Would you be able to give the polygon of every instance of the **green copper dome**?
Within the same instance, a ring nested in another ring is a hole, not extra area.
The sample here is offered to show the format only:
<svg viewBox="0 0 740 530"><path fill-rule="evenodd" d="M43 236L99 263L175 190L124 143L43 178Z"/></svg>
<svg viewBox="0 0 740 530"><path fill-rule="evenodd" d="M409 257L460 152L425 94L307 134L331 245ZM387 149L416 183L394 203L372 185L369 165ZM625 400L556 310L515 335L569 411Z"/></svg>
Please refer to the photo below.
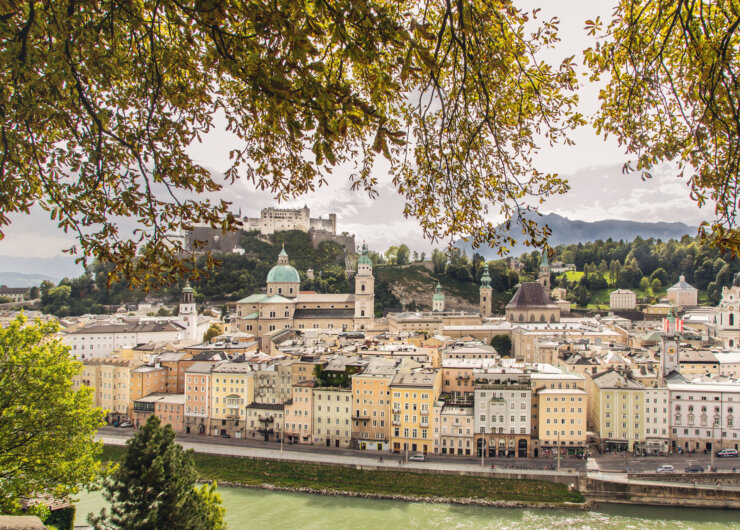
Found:
<svg viewBox="0 0 740 530"><path fill-rule="evenodd" d="M289 265L288 256L283 245L283 248L278 257L278 264L269 271L267 278L267 283L300 283L300 277L296 269Z"/></svg>
<svg viewBox="0 0 740 530"><path fill-rule="evenodd" d="M269 272L267 276L267 283L300 283L300 279L298 271L293 267L289 265L275 265Z"/></svg>
<svg viewBox="0 0 740 530"><path fill-rule="evenodd" d="M363 244L361 256L358 259L358 265L368 265L372 266L372 262L369 256L368 250L366 245L364 244Z"/></svg>
<svg viewBox="0 0 740 530"><path fill-rule="evenodd" d="M434 295L433 296L433 301L444 301L444 296L442 292L441 291L441 287L439 283L438 283L436 287L436 291Z"/></svg>

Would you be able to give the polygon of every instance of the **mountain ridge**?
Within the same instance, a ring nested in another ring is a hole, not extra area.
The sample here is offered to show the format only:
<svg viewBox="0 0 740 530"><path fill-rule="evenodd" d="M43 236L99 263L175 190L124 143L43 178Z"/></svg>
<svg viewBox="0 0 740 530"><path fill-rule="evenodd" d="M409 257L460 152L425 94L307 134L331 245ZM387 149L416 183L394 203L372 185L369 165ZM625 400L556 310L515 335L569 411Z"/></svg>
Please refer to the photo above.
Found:
<svg viewBox="0 0 740 530"><path fill-rule="evenodd" d="M548 241L551 247L611 239L617 241L622 240L631 241L638 237L659 239L663 240L672 239L679 239L685 235L695 234L698 227L693 227L681 222L645 222L611 219L596 221L590 221L572 220L554 213L549 213L535 219L539 226L547 225L552 231ZM494 259L499 257L496 249L484 244L473 250L472 243L463 238L455 242L455 246L470 255L477 253L488 259ZM510 250L509 255L518 256L525 252L529 252L535 249L525 245L521 242L523 238L518 227L512 226L511 230L502 232L511 236L518 242Z"/></svg>

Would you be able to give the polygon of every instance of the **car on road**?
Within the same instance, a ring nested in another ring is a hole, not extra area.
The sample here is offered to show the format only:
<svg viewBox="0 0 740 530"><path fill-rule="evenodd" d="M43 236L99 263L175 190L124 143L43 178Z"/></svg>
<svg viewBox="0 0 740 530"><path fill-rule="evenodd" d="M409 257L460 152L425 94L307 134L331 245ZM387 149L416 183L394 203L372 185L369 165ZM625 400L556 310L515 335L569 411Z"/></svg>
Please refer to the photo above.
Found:
<svg viewBox="0 0 740 530"><path fill-rule="evenodd" d="M673 473L675 468L671 465L666 464L661 466L656 469L656 473L661 473L659 474L666 473Z"/></svg>
<svg viewBox="0 0 740 530"><path fill-rule="evenodd" d="M118 427L123 428L128 428L133 427L133 423L131 422L126 421L119 424Z"/></svg>
<svg viewBox="0 0 740 530"><path fill-rule="evenodd" d="M417 454L409 457L409 461L412 462L424 462L425 460L425 455L423 454Z"/></svg>
<svg viewBox="0 0 740 530"><path fill-rule="evenodd" d="M691 465L687 467L686 466L685 471L687 473L702 473L704 472L704 468L700 465Z"/></svg>
<svg viewBox="0 0 740 530"><path fill-rule="evenodd" d="M231 438L231 435L227 433L223 433L219 436L221 436L221 438Z"/></svg>
<svg viewBox="0 0 740 530"><path fill-rule="evenodd" d="M721 450L716 453L716 456L722 458L737 458L738 456L738 451L735 449L726 448Z"/></svg>

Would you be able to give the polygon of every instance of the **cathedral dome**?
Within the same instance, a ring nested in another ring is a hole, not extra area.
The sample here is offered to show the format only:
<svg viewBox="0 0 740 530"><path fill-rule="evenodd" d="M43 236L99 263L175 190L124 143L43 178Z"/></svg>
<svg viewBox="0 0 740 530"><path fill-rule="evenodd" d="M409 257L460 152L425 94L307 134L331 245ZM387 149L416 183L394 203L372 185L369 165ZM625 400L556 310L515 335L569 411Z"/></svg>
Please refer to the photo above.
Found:
<svg viewBox="0 0 740 530"><path fill-rule="evenodd" d="M283 248L278 257L278 264L270 270L267 276L267 283L300 283L300 276L296 269L289 264L288 260L288 256L283 246Z"/></svg>
<svg viewBox="0 0 740 530"><path fill-rule="evenodd" d="M293 267L289 265L275 265L269 272L267 276L267 283L300 283L300 279L298 271Z"/></svg>

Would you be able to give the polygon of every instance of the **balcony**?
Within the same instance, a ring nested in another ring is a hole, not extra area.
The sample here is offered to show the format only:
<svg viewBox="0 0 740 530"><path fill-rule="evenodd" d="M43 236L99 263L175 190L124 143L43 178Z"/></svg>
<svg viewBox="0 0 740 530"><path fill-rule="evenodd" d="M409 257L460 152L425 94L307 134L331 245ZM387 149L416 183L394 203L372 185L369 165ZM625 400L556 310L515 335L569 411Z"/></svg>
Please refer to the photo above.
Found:
<svg viewBox="0 0 740 530"><path fill-rule="evenodd" d="M358 412L357 412L352 415L352 419L354 420L363 421L368 421L370 420L370 416L366 414L362 414Z"/></svg>
<svg viewBox="0 0 740 530"><path fill-rule="evenodd" d="M271 428L261 428L256 431L260 433L261 434L266 436L274 433L274 430Z"/></svg>
<svg viewBox="0 0 740 530"><path fill-rule="evenodd" d="M396 426L400 426L401 423L400 420L393 420L392 423L392 425Z"/></svg>
<svg viewBox="0 0 740 530"><path fill-rule="evenodd" d="M428 417L429 415L429 410L421 410L420 413L421 416L425 416Z"/></svg>
<svg viewBox="0 0 740 530"><path fill-rule="evenodd" d="M259 416L258 419L259 422L270 423L274 422L275 420L275 418L271 416L267 417Z"/></svg>

